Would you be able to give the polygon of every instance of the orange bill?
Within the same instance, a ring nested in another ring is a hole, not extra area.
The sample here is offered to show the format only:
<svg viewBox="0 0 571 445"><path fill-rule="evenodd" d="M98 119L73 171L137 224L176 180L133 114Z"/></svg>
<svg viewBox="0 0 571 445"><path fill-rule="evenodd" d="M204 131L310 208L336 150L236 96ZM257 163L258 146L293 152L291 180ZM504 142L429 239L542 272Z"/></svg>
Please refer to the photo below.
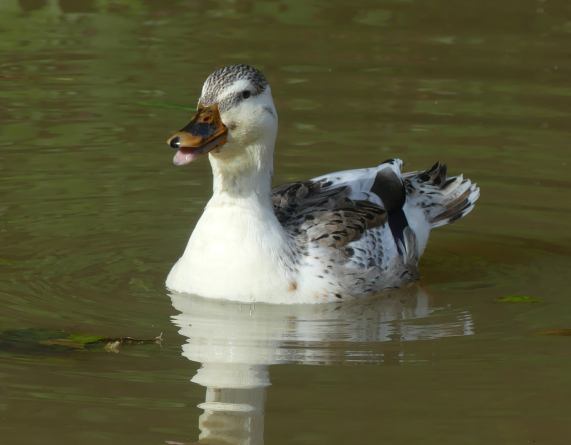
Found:
<svg viewBox="0 0 571 445"><path fill-rule="evenodd" d="M184 165L190 163L200 155L208 152L226 143L228 130L222 121L219 113L218 106L216 104L206 107L200 106L197 113L187 126L174 134L167 140L167 145L178 150L173 160L175 165Z"/></svg>

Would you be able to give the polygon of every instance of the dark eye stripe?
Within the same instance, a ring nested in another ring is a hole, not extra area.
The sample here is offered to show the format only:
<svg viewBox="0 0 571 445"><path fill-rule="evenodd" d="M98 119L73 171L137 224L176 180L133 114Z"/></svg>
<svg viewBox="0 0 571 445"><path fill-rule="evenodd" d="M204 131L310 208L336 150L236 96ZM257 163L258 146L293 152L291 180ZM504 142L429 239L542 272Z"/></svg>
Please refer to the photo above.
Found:
<svg viewBox="0 0 571 445"><path fill-rule="evenodd" d="M232 108L237 105L244 100L248 98L257 96L263 92L263 90L259 92L252 93L250 90L245 90L239 93L229 96L219 102L218 107L221 112L226 111ZM249 92L248 97L245 98L244 95L245 92ZM203 102L207 101L200 101L204 105L208 105Z"/></svg>
<svg viewBox="0 0 571 445"><path fill-rule="evenodd" d="M222 111L221 105L224 103L232 103L233 105L238 103L242 100L252 97L256 97L264 92L266 88L265 87L261 89L248 90L244 90L234 94L235 95L226 98L219 102L219 106ZM219 93L223 91L221 87L215 91L208 91L201 97L199 103L205 106L208 106L216 102L217 96ZM248 92L247 93L247 97L244 97L244 93Z"/></svg>

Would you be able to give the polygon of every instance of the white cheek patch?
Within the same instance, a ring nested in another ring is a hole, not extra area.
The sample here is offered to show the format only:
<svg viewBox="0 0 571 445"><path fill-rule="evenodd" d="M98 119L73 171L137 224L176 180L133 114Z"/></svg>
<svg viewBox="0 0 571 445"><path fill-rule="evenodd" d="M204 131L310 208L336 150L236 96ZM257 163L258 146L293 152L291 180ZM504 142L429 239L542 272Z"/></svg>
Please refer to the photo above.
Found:
<svg viewBox="0 0 571 445"><path fill-rule="evenodd" d="M270 92L268 87L263 93L241 101L236 105L228 109L223 110L221 116L224 123L234 123L243 128L245 127L254 128L265 119L277 120L277 116Z"/></svg>

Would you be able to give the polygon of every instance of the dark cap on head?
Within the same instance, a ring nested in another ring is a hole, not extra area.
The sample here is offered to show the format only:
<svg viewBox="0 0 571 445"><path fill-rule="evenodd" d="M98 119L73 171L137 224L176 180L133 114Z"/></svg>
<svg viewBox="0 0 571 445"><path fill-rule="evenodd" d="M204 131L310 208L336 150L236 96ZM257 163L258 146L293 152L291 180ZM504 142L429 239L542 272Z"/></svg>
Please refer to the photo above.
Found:
<svg viewBox="0 0 571 445"><path fill-rule="evenodd" d="M229 86L236 81L241 80L248 80L254 90L250 92L252 96L258 95L264 91L268 83L263 73L250 65L241 64L226 66L216 70L206 79L200 103L207 106L213 104L222 90Z"/></svg>

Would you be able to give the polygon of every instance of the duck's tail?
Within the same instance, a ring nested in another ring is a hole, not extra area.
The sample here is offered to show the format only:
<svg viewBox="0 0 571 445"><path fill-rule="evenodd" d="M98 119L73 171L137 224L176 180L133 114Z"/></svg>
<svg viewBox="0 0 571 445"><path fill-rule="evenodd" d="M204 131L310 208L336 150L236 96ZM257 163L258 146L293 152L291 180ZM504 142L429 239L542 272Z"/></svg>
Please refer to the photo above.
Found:
<svg viewBox="0 0 571 445"><path fill-rule="evenodd" d="M448 178L446 165L438 162L428 170L421 172L410 172L403 175L407 197L407 201L423 209L429 223L433 228L452 223L472 211L480 194L479 186L460 175Z"/></svg>

